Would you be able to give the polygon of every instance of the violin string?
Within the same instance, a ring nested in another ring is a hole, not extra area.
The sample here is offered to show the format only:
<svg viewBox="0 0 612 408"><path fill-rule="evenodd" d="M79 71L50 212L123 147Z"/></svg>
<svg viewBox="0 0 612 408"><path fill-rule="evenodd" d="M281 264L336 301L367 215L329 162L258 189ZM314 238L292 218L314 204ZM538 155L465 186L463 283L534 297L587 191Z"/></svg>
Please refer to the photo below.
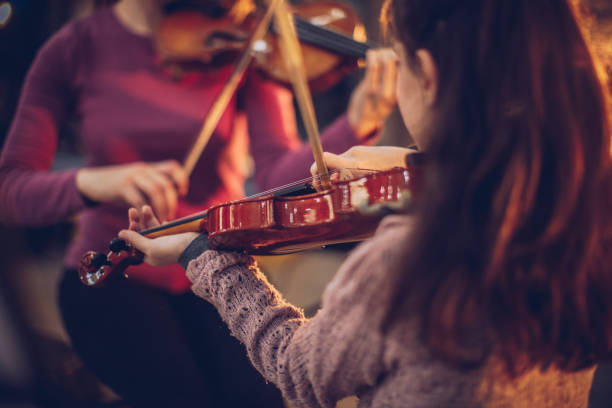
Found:
<svg viewBox="0 0 612 408"><path fill-rule="evenodd" d="M358 58L363 58L367 50L372 47L369 44L356 41L350 37L324 27L317 26L309 22L298 17L295 17L296 27L299 39L303 41L329 50L336 53L343 54ZM274 30L277 31L276 27L272 26Z"/></svg>
<svg viewBox="0 0 612 408"><path fill-rule="evenodd" d="M370 47L366 44L355 44L351 42L346 42L353 40L348 40L342 37L335 38L323 33L315 32L309 28L303 27L299 27L298 32L305 37L305 41L309 40L321 46L329 48L333 48L340 53L351 54L356 57L363 56Z"/></svg>
<svg viewBox="0 0 612 408"><path fill-rule="evenodd" d="M299 17L295 17L296 27L300 39L331 50L339 53L350 54L355 57L363 57L370 45L356 41L350 37L324 27L317 26Z"/></svg>
<svg viewBox="0 0 612 408"><path fill-rule="evenodd" d="M296 26L300 34L303 34L309 38L304 41L312 40L314 42L322 41L321 45L328 46L330 43L337 47L339 52L351 52L357 54L357 56L362 56L371 47L367 44L356 41L350 37L332 30L323 27L317 26L305 20L296 17Z"/></svg>
<svg viewBox="0 0 612 408"><path fill-rule="evenodd" d="M289 188L308 183L312 184L312 182L321 178L319 175L315 175L280 186L261 192L255 194L245 198L257 198L262 196L269 195L273 194L279 191L285 190ZM329 176L344 171L348 170L373 173L378 171L373 169L359 168L345 168L341 169L334 169L329 171Z"/></svg>
<svg viewBox="0 0 612 408"><path fill-rule="evenodd" d="M302 18L297 17L295 18L296 26L300 26L304 30L312 33L317 34L325 38L330 38L336 41L343 43L347 47L353 50L363 50L369 48L368 44L357 41L352 38L351 37L328 28L318 26L307 21Z"/></svg>
<svg viewBox="0 0 612 408"><path fill-rule="evenodd" d="M311 178L300 179L302 180L297 180L293 182L267 190L264 191L248 197L249 198L271 194L278 191L292 187L294 187L298 185L305 184L312 181L315 178L309 177Z"/></svg>
<svg viewBox="0 0 612 408"><path fill-rule="evenodd" d="M339 54L346 55L357 58L363 58L368 48L360 49L352 49L344 44L338 43L331 40L327 38L304 31L298 28L298 35L300 39L304 42L319 46L323 48Z"/></svg>
<svg viewBox="0 0 612 408"><path fill-rule="evenodd" d="M310 177L295 181L282 186L275 187L275 188L264 191L248 197L246 198L254 198L267 195L293 187L311 182L320 177L321 176L316 176ZM337 171L333 171L329 173L332 173Z"/></svg>
<svg viewBox="0 0 612 408"><path fill-rule="evenodd" d="M356 46L352 44L345 43L343 39L335 39L319 33L312 32L302 27L297 27L298 35L302 41L311 43L341 54L347 54L354 57L363 57L369 48L367 45L360 46Z"/></svg>
<svg viewBox="0 0 612 408"><path fill-rule="evenodd" d="M303 179L302 181L298 181L282 186L281 186L252 195L247 197L248 198L256 198L268 195L272 195L277 192L281 191L300 185L306 185L312 179Z"/></svg>
<svg viewBox="0 0 612 408"><path fill-rule="evenodd" d="M280 186L261 192L255 194L246 198L255 198L267 195L270 195L283 190L300 185L314 182L316 180L320 179L320 175L317 175L294 181L290 183ZM335 169L328 172L330 175L341 172L339 169Z"/></svg>

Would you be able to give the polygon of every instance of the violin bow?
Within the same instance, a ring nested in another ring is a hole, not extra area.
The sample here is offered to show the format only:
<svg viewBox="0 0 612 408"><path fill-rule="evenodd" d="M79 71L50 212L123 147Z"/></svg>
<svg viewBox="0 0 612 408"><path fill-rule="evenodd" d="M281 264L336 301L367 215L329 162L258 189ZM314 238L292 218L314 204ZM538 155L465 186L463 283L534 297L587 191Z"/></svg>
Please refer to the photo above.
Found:
<svg viewBox="0 0 612 408"><path fill-rule="evenodd" d="M267 10L261 21L258 24L245 49L228 80L221 91L213 104L193 145L186 157L183 163L183 168L189 177L190 176L203 151L210 139L228 105L252 59L253 45L265 35L267 31L275 10L281 0L271 0Z"/></svg>
<svg viewBox="0 0 612 408"><path fill-rule="evenodd" d="M323 151L319 135L319 130L312 99L306 76L304 69L303 57L300 44L298 40L294 23L290 10L285 0L281 0L276 4L274 14L275 22L279 37L279 47L282 55L283 55L298 105L305 127L317 167L320 182L323 189L331 188L331 183L327 167L323 157Z"/></svg>
<svg viewBox="0 0 612 408"><path fill-rule="evenodd" d="M319 135L319 130L310 91L305 74L301 47L297 37L293 19L285 0L271 0L264 16L256 28L230 77L212 106L197 138L183 163L183 167L189 177L192 172L223 114L252 58L253 45L265 35L272 17L274 16L278 31L280 49L286 63L286 67L289 74L309 141L317 167L321 187L325 189L330 187L331 183L328 170L323 157L323 151Z"/></svg>

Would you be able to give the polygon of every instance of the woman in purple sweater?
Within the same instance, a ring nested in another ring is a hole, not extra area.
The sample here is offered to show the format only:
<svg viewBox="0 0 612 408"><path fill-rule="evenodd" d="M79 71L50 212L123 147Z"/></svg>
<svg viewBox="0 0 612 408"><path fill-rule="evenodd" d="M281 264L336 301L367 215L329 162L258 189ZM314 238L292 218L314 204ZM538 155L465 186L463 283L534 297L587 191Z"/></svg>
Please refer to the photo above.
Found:
<svg viewBox="0 0 612 408"><path fill-rule="evenodd" d="M194 292L214 305L234 335L244 344L253 365L299 407L333 407L338 399L357 393L362 407L586 407L595 364L610 356L612 341L612 179L611 127L606 96L594 61L567 2L555 0L388 0L384 17L390 21L400 59L397 93L402 118L424 155L426 177L423 194L416 198L414 213L385 217L375 236L352 253L325 291L322 310L312 319L305 319L301 311L283 300L247 255L208 250L205 235L181 234L150 240L130 230L119 234L145 253L145 261L155 264L182 262ZM355 148L344 156L327 155L331 167L349 163L349 167L386 168L404 160L407 150L394 148ZM157 224L149 209L131 210L131 229Z"/></svg>
<svg viewBox="0 0 612 408"><path fill-rule="evenodd" d="M232 401L245 399L240 392L229 392L227 387L237 381L254 406L259 406L258 390L281 405L280 394L251 368L237 341L229 338L214 309L188 291L190 283L179 266L130 268L130 282L102 289L87 288L79 283L75 270L85 250L107 251L108 243L125 224L126 208L149 203L161 220L187 215L216 203L242 198L245 175L242 162L249 147L256 167L255 178L259 188L266 189L305 177L312 155L308 146L302 146L297 135L291 92L250 71L224 115L189 180L179 164L189 150L210 107L234 67L224 66L175 78L157 63L152 34L159 22L164 0L124 0L66 25L41 48L27 76L16 113L0 159L0 222L37 226L60 221L78 214L78 230L65 258L66 273L60 287L60 306L67 330L77 351L98 376L136 407L173 406L231 405ZM347 113L330 126L322 136L324 148L340 153L353 145L369 141L394 104L394 83L396 64L391 51L370 52L367 76L354 93ZM85 168L51 172L60 129L71 116L78 120L78 134L86 159ZM184 317L198 315L198 324Z"/></svg>

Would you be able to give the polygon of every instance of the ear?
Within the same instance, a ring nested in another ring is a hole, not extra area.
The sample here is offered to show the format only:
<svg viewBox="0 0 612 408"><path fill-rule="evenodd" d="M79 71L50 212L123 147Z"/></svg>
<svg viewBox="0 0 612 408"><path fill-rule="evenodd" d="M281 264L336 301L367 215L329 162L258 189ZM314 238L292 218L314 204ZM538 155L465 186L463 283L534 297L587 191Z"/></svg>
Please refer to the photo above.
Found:
<svg viewBox="0 0 612 408"><path fill-rule="evenodd" d="M424 49L418 49L416 52L416 58L421 70L421 78L425 100L425 103L430 107L434 105L437 99L438 79L438 70L433 57L430 52Z"/></svg>

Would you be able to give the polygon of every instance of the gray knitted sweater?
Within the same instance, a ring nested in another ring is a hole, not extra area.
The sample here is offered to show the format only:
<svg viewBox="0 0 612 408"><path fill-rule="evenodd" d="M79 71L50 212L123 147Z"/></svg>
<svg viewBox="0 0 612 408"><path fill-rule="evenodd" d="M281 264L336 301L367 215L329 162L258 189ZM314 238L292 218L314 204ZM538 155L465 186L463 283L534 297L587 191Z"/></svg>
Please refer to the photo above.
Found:
<svg viewBox="0 0 612 408"><path fill-rule="evenodd" d="M277 385L288 400L300 407L334 407L337 400L350 395L358 395L361 407L579 407L586 407L594 368L576 373L564 373L551 367L547 371L534 370L511 382L496 379L496 364L491 362L478 370L466 372L457 371L431 355L418 339L415 320L407 318L404 325L383 336L375 329L382 316L379 300L387 295L384 283L386 267L401 256L402 246L396 245L409 235L411 220L406 216L389 216L384 219L374 237L361 245L350 255L324 293L322 308L314 318L306 319L301 311L285 301L257 268L252 258L241 254L208 250L190 262L187 271L194 292L214 305L232 332L244 345L252 363L266 379Z"/></svg>

